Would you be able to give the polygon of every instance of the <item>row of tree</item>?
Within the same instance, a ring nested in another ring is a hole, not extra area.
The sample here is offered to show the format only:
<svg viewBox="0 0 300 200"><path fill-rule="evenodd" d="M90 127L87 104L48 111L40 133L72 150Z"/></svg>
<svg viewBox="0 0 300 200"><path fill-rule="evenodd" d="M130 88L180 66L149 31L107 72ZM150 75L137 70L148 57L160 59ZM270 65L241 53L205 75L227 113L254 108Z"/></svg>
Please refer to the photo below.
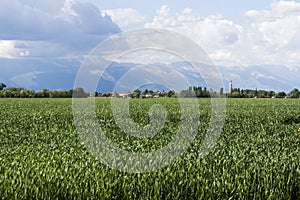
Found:
<svg viewBox="0 0 300 200"><path fill-rule="evenodd" d="M147 96L170 97L174 97L178 96L183 97L190 97L205 98L212 97L225 96L229 98L283 98L287 97L292 98L300 98L300 91L296 88L289 92L288 94L283 91L279 92L263 90L258 90L234 88L228 93L225 93L222 87L219 92L214 91L205 87L194 87L196 86L183 90L178 93L172 90L167 92L163 91L162 92L158 91L155 92L151 90L146 89L143 91L135 90L131 93L129 97L137 98L141 98ZM0 98L70 98L74 97L83 98L90 96L89 92L85 92L82 88L78 88L69 90L52 90L43 89L37 92L33 90L29 90L24 88L6 88L6 85L4 83L0 83ZM95 92L93 96L98 97L106 97L119 96L112 92L103 94L101 93Z"/></svg>
<svg viewBox="0 0 300 200"><path fill-rule="evenodd" d="M214 91L210 89L211 90L207 90L205 86L202 90L202 87L190 87L186 90L183 90L179 93L181 97L191 97L195 96L199 98L206 98L212 96L216 97L221 96L225 96L228 98L287 98L299 98L300 96L300 91L296 88L294 88L291 92L287 93L283 91L279 92L263 90L258 90L234 88L229 92L228 93L224 93L224 91L222 87L219 92Z"/></svg>
<svg viewBox="0 0 300 200"><path fill-rule="evenodd" d="M211 90L207 90L207 89L205 86L204 88L200 87L194 87L196 86L192 87L190 86L188 89L180 91L179 94L180 97L192 97L203 98L207 98L211 96L210 94L214 94L215 97L217 93L217 92ZM221 95L223 95L223 89L220 90Z"/></svg>
<svg viewBox="0 0 300 200"><path fill-rule="evenodd" d="M24 88L8 88L3 90L3 87L1 91L0 89L0 98L70 98L74 97L81 98L85 98L89 96L89 93L85 92L82 88L77 88L73 90L55 90L51 91L46 89L43 89L37 92L33 90L29 90Z"/></svg>
<svg viewBox="0 0 300 200"><path fill-rule="evenodd" d="M233 88L231 92L225 93L222 87L219 92L214 91L211 89L208 90L206 87L190 87L187 89L181 91L177 93L171 89L169 92L162 92L158 91L154 92L155 91L145 89L144 91L136 90L130 93L129 97L136 98L142 98L146 95L152 96L167 97L174 97L178 96L186 98L192 97L203 98L217 97L238 98L293 98L300 98L300 91L296 88L291 91L287 93L283 91L279 92L263 90L242 89L238 88ZM118 93L114 93L110 92L104 94L96 92L95 95L97 97L118 97L119 95Z"/></svg>
<svg viewBox="0 0 300 200"><path fill-rule="evenodd" d="M189 88L188 90L181 91L181 95L182 94L186 96L190 96L188 95L194 92L194 96L201 98L210 97L212 93L216 98L219 94L219 96L224 96L224 95L228 98L299 98L300 96L300 91L296 88L294 88L291 92L287 93L283 91L277 92L270 90L271 91L265 90L259 90L234 88L228 93L224 93L224 91L222 87L219 92L219 93L215 91L209 90L208 92L205 87L203 91L201 87L194 88L193 89Z"/></svg>
<svg viewBox="0 0 300 200"><path fill-rule="evenodd" d="M293 98L298 98L300 97L300 93L298 89L294 89L288 93L287 93L283 91L279 92L263 90L257 90L244 89L236 88L232 90L232 92L227 94L227 97L236 98L286 98L284 97Z"/></svg>

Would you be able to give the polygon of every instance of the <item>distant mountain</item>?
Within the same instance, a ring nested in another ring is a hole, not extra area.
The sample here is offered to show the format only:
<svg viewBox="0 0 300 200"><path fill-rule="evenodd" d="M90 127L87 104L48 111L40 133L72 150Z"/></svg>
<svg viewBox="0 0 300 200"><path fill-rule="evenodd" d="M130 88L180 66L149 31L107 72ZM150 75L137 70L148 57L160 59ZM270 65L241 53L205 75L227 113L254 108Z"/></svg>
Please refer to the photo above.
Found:
<svg viewBox="0 0 300 200"><path fill-rule="evenodd" d="M77 60L72 60L58 59L49 61L40 59L22 59L16 60L4 59L0 59L0 82L6 83L7 87L21 87L34 90L47 89L53 90L58 89L72 89L76 75L80 65L80 62Z"/></svg>
<svg viewBox="0 0 300 200"><path fill-rule="evenodd" d="M300 68L292 68L284 66L256 65L258 66L240 67L239 66L229 67L217 66L217 70L219 71L223 78L223 82L225 91L229 91L229 83L232 79L233 83L233 87L245 89L271 90L277 91L283 91L288 92L295 88L300 88ZM176 70L187 78L192 86L200 86L205 87L207 86L204 79L197 73L193 71L186 70L185 66L191 64L184 62L176 62L166 66ZM113 77L117 80L122 76L122 73L128 72L131 66L127 63L124 67L119 62L116 66L116 71L113 66L108 72L106 76ZM100 87L106 90L112 90L114 87L114 81L108 81ZM156 90L152 83L152 90ZM160 87L158 83L157 90ZM123 68L123 70L119 69Z"/></svg>
<svg viewBox="0 0 300 200"><path fill-rule="evenodd" d="M218 67L219 70L223 77L224 82L225 86L225 90L229 91L229 83L232 79L233 83L233 87L241 88L246 89L256 89L254 88L265 90L284 91L288 92L295 88L300 88L300 68L292 68L284 66L276 66L263 65L259 66L237 67L239 66L231 67Z"/></svg>
<svg viewBox="0 0 300 200"><path fill-rule="evenodd" d="M90 75L98 77L102 76L97 87L97 91L102 92L114 91L116 83L126 76L129 81L119 84L118 89L124 91L129 91L140 88L145 90L147 86L152 90L168 91L170 89L186 89L188 85L205 87L206 84L203 78L196 71L189 69L189 63L185 62L176 62L168 65L156 63L151 66L131 63L118 63L114 62L110 66L104 73L95 71ZM9 87L24 87L29 89L38 90L45 88L52 90L57 89L69 89L73 88L75 79L81 63L79 60L62 60L58 59L53 62L38 60L21 60L18 62L14 61L13 63L8 59L0 59L1 65L0 82L4 82ZM280 65L276 66L262 65L242 67L238 66L230 67L216 66L223 78L225 92L229 90L229 82L233 80L233 86L237 88L250 89L259 89L290 92L293 88L300 88L300 68L293 68ZM168 82L169 79L170 84L162 84ZM206 70L210 66L205 66ZM186 81L186 84L181 84ZM137 84L145 82L140 85Z"/></svg>

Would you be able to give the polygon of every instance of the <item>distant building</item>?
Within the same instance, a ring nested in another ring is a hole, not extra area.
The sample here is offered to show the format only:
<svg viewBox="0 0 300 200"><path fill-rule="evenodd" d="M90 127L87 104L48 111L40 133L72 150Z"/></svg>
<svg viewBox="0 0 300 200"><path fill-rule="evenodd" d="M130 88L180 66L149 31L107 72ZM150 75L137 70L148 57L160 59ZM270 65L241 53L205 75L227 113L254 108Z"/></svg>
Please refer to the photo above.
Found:
<svg viewBox="0 0 300 200"><path fill-rule="evenodd" d="M107 94L111 97L117 97L117 96L116 92L110 92Z"/></svg>
<svg viewBox="0 0 300 200"><path fill-rule="evenodd" d="M121 98L131 98L132 96L133 95L129 92L127 93L120 93L118 96Z"/></svg>
<svg viewBox="0 0 300 200"><path fill-rule="evenodd" d="M152 98L154 96L151 94L146 94L145 97L148 98Z"/></svg>
<svg viewBox="0 0 300 200"><path fill-rule="evenodd" d="M153 95L151 94L142 94L141 93L140 98L153 98Z"/></svg>

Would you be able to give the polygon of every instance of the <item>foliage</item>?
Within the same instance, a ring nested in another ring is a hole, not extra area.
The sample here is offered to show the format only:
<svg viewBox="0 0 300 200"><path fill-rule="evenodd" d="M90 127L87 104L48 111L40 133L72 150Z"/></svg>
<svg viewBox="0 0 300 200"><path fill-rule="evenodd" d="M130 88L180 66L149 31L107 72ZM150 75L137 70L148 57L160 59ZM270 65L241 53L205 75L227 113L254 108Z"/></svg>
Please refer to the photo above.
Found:
<svg viewBox="0 0 300 200"><path fill-rule="evenodd" d="M74 94L74 97L88 97L86 96L90 95L81 88L77 88L73 90L55 90L51 91L46 89L43 89L37 92L33 90L29 90L24 88L7 88L4 90L0 91L0 98L71 98Z"/></svg>
<svg viewBox="0 0 300 200"><path fill-rule="evenodd" d="M89 96L90 95L86 92L85 92L83 88L75 88L73 91L73 97L76 98L85 98Z"/></svg>
<svg viewBox="0 0 300 200"><path fill-rule="evenodd" d="M73 119L70 99L0 99L0 109L1 113L0 126L0 197L4 199L297 199L300 195L300 160L299 156L300 136L298 130L300 123L296 120L289 120L300 116L300 100L270 99L228 99L227 114L224 130L214 150L207 156L203 158L199 156L204 135L208 127L210 119L210 99L199 99L201 123L198 128L199 132L191 147L178 159L171 165L163 169L149 173L139 174L131 174L111 169L97 161L86 149L81 142L73 124ZM143 125L149 123L148 111L151 106L158 103L164 106L168 112L166 124L160 133L151 139L138 139L127 135L116 127L110 107L111 99L96 99L96 105L99 121L108 138L121 148L134 151L150 151L162 148L176 132L180 118L180 109L177 99L166 98L162 99L130 99L130 111L132 119Z"/></svg>
<svg viewBox="0 0 300 200"><path fill-rule="evenodd" d="M292 98L299 98L300 96L300 91L296 88L294 88L288 95Z"/></svg>
<svg viewBox="0 0 300 200"><path fill-rule="evenodd" d="M147 94L152 97L155 96L162 97L166 97L173 98L177 96L187 98L195 97L200 98L219 97L223 97L226 95L227 98L283 98L287 97L292 98L300 98L300 91L296 88L295 88L287 94L282 91L277 93L274 91L260 90L254 89L256 90L247 89L233 88L231 93L225 93L222 87L219 92L214 91L211 89L208 90L206 87L202 88L201 86L197 87L196 86L192 87L191 86L187 89L181 91L177 93L173 90L167 92L163 91L154 91L146 89L143 91L138 90L138 89L128 93L128 97L135 98L145 98ZM3 89L7 86L3 83L2 87L0 83L0 98L70 98L74 97L79 98L84 98L89 96L90 94L84 91L83 88L77 88L73 90L52 90L43 89L37 92L32 90L28 90L24 88L7 88L1 91L1 87ZM118 97L119 94L115 92L110 92L102 94L96 91L91 96L98 97Z"/></svg>
<svg viewBox="0 0 300 200"><path fill-rule="evenodd" d="M176 94L174 90L171 90L167 93L167 97L171 98L175 98L176 96Z"/></svg>
<svg viewBox="0 0 300 200"><path fill-rule="evenodd" d="M278 98L284 98L286 95L286 93L282 91L283 92L278 92L276 96Z"/></svg>
<svg viewBox="0 0 300 200"><path fill-rule="evenodd" d="M202 87L197 87L193 86L195 87L190 87L186 90L184 90L180 91L179 96L182 97L196 97L201 98L199 97L205 98L210 97L210 94L206 87L205 86L202 90Z"/></svg>

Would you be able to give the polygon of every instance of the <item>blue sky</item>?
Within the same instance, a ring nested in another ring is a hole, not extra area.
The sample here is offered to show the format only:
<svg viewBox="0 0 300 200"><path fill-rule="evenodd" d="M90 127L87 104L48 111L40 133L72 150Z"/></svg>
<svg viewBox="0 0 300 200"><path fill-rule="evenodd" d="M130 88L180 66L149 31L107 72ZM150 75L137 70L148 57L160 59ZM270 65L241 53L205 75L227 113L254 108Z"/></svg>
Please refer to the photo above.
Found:
<svg viewBox="0 0 300 200"><path fill-rule="evenodd" d="M72 80L85 57L95 46L110 36L121 32L141 28L161 28L176 31L193 40L204 49L216 65L227 67L238 66L248 67L260 65L281 65L292 69L300 67L300 1L250 0L243 1L237 0L217 0L207 1L199 0L175 1L167 0L163 1L159 0L150 2L145 0L112 0L108 1L86 0L1 0L0 5L0 82L7 82L9 86L35 88L46 87L59 89L64 77L68 82L61 89L72 87Z"/></svg>

